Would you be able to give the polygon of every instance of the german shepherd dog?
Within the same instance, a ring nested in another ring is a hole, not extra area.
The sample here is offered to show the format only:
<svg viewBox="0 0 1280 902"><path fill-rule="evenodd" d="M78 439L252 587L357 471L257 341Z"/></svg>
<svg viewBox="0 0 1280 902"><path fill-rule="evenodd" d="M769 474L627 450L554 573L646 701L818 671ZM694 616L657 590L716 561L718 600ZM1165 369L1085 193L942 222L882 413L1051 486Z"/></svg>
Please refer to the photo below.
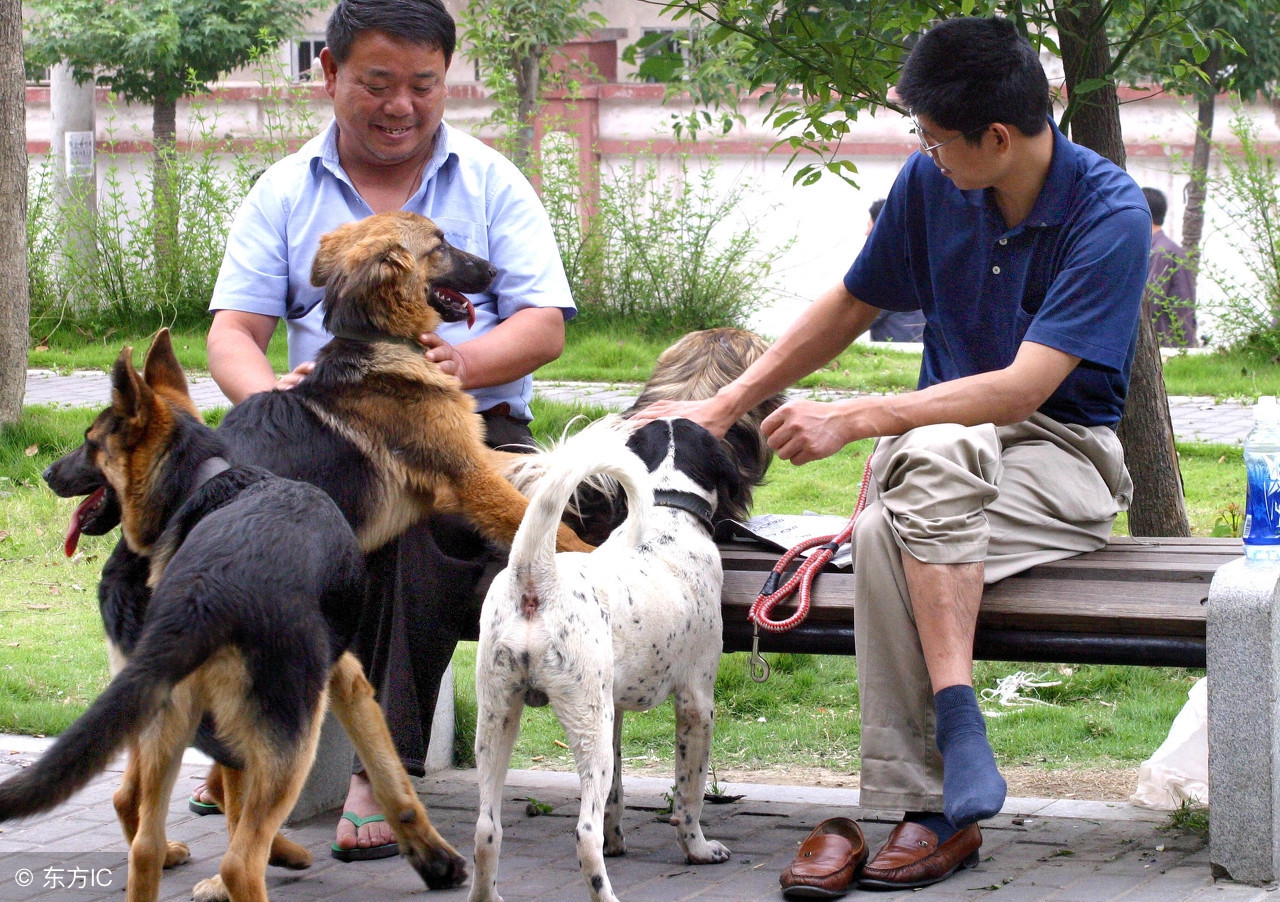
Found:
<svg viewBox="0 0 1280 902"><path fill-rule="evenodd" d="M463 860L433 829L405 773L360 664L346 649L358 622L364 589L363 558L355 535L332 499L314 486L278 477L259 467L229 465L224 441L200 421L166 330L160 332L148 352L142 377L133 369L131 348L123 349L112 370L112 403L90 425L83 446L57 463L63 480L104 478L119 511L124 539L132 553L147 561L150 597L130 649L113 648L116 673L106 690L30 769L0 785L0 821L50 809L84 786L125 744L131 748L124 779L113 800L130 847L128 902L151 902L158 897L161 867L186 858L186 847L165 841L165 816L181 756L207 714L216 726L218 742L239 764L224 774L230 843L218 877L196 886L195 899L228 897L235 902L266 902L265 869L272 852L285 857L298 851L274 836L296 800L311 764L326 703L330 701L367 768L378 802L388 813L402 851L430 887L451 886L466 878Z"/></svg>
<svg viewBox="0 0 1280 902"><path fill-rule="evenodd" d="M263 467L274 474L316 485L335 501L366 552L379 548L432 509L462 510L490 538L509 545L528 502L501 477L480 438L483 428L472 401L455 380L424 359L415 337L435 329L442 320L457 321L470 316L469 303L461 293L484 291L496 272L488 262L451 247L432 221L409 213L390 213L348 224L323 237L312 271L312 281L325 287L325 325L336 337L319 353L313 373L293 390L257 393L229 411L218 430L230 462ZM109 642L125 656L131 654L149 604L148 561L122 540L104 566L98 600ZM121 503L110 483L76 451L47 468L44 479L60 497L89 496L73 516L66 543L67 555L73 554L79 535L103 535L121 522ZM214 729L208 723L199 731L197 745L224 766L237 767L239 759L217 743ZM310 854L277 836L272 861L305 868ZM591 550L566 528L559 532L561 550ZM210 788L222 785L222 767L210 773Z"/></svg>
<svg viewBox="0 0 1280 902"><path fill-rule="evenodd" d="M426 360L416 337L435 330L441 320L456 321L473 314L463 292L483 292L497 272L487 261L449 246L436 224L416 214L395 211L348 223L323 236L311 273L312 284L325 286L325 327L335 338L318 353L313 373L291 390L255 394L229 411L219 430L229 441L233 458L324 488L346 515L366 552L380 547L435 510L463 513L489 540L508 547L526 510L527 500L498 472L483 441L483 423L457 380ZM557 534L561 550L590 551L590 547L565 527Z"/></svg>
<svg viewBox="0 0 1280 902"><path fill-rule="evenodd" d="M353 528L365 553L378 548L433 511L461 512L490 540L509 547L528 502L498 471L492 452L483 444L483 422L457 380L426 360L416 337L435 330L441 321L459 321L474 315L464 294L485 290L497 273L489 262L448 245L436 224L417 214L395 211L348 223L323 236L312 267L311 282L325 287L325 328L335 337L318 353L313 372L292 390L256 393L230 410L219 427L233 462L264 467L279 476L308 482L327 492ZM119 523L119 508L108 484L63 484L59 461L44 473L51 488L63 498L94 492L77 511L68 538L68 549L79 534L102 535ZM558 550L591 550L569 528L558 531ZM123 575L134 569L125 561L114 561L111 571Z"/></svg>

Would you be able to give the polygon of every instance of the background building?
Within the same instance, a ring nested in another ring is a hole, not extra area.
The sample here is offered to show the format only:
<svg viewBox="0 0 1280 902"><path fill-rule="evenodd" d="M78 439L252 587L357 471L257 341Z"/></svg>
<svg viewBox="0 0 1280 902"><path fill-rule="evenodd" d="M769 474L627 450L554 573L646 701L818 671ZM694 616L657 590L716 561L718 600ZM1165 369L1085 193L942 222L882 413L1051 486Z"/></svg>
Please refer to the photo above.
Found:
<svg viewBox="0 0 1280 902"><path fill-rule="evenodd" d="M565 54L594 63L598 77L574 99L552 98L545 111L560 139L577 145L582 166L595 169L603 179L636 157L658 159L661 172L678 172L680 154L695 168L713 157L718 180L747 182L751 188L737 213L769 242L790 247L766 279L781 299L757 316L755 326L774 336L804 304L841 277L861 245L870 201L885 196L901 164L917 146L908 120L890 111L860 118L838 153L857 165L856 188L828 175L811 187L794 187L789 148L775 147L779 135L763 125L764 109L748 98L741 107L747 121L725 136L701 136L698 141L677 143L670 128L673 107L664 103L664 86L639 82L621 52L648 31L684 28L663 18L660 6L628 0L606 0L598 6L610 25L564 48ZM1165 94L1122 91L1121 116L1130 172L1141 185L1160 188L1170 200L1165 230L1180 242L1187 168L1195 133L1195 106L1191 101ZM208 95L179 105L178 138L190 145L209 133L211 116L216 122L214 130L234 154L234 141L262 133L277 104L257 72L241 70ZM151 110L147 107L113 104L101 88L96 95L96 137L98 178L108 163L128 173L144 171L150 146ZM299 38L280 47L277 64L322 125L328 114L328 100L315 76L327 11L311 17ZM483 124L492 106L462 45L451 66L447 119L451 124L492 139ZM34 169L48 152L53 128L48 85L34 85L27 90L27 139ZM1231 269L1240 260L1211 194L1202 248L1207 266ZM1268 147L1280 149L1280 133L1273 110L1261 102L1244 110L1259 125L1258 140ZM1230 106L1221 103L1214 138L1230 145ZM1202 307L1213 304L1216 287L1202 277L1199 288ZM1052 83L1062 84L1059 61L1046 58ZM1202 331L1212 335L1212 317L1202 315ZM466 0L446 0L456 14Z"/></svg>

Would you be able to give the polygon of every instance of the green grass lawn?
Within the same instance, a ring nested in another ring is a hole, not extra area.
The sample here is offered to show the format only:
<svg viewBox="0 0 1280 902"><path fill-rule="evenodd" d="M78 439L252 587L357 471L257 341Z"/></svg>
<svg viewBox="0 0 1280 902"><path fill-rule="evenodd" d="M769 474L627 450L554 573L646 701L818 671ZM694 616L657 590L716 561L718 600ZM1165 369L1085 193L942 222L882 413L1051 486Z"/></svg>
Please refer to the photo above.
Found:
<svg viewBox="0 0 1280 902"><path fill-rule="evenodd" d="M111 333L90 337L59 330L44 344L28 350L28 367L63 372L79 369L109 371L124 345L133 347L135 364L140 367L146 350L150 345L154 333ZM176 354L188 372L207 373L206 331L172 331L171 336ZM277 373L286 373L289 368L284 324L280 323L268 348L268 357Z"/></svg>

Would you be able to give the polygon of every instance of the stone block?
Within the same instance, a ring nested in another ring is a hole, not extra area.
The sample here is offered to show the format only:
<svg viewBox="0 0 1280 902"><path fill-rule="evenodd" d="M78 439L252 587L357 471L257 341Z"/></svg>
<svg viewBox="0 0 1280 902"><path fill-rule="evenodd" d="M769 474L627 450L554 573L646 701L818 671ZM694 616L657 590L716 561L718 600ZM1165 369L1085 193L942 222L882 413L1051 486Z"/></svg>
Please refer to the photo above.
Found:
<svg viewBox="0 0 1280 902"><path fill-rule="evenodd" d="M1211 583L1207 615L1207 652L1209 737L1210 859L1215 868L1236 881L1254 884L1268 883L1280 876L1280 646L1280 565L1240 559L1219 567Z"/></svg>

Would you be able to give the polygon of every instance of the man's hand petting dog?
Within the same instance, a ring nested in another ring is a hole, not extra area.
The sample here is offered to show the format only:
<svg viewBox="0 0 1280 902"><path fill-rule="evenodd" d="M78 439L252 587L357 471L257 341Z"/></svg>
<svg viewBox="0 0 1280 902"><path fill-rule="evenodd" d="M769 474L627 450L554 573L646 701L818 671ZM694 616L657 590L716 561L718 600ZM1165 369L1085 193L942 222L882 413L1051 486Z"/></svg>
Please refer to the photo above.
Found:
<svg viewBox="0 0 1280 902"><path fill-rule="evenodd" d="M291 371L278 379L274 386L274 390L288 390L298 385L309 375L313 372L315 365L313 361L307 361L300 364Z"/></svg>
<svg viewBox="0 0 1280 902"><path fill-rule="evenodd" d="M793 401L782 405L762 420L760 427L770 449L782 459L801 465L831 456L851 441L843 422L845 411L841 404L810 401ZM735 422L732 405L718 396L702 400L680 401L658 401L632 414L630 418L637 427L661 418L677 417L692 420L716 436L723 437Z"/></svg>
<svg viewBox="0 0 1280 902"><path fill-rule="evenodd" d="M668 418L681 418L690 420L701 426L717 438L723 438L738 420L730 407L717 397L698 400L658 400L629 414L629 418L637 428L659 419Z"/></svg>
<svg viewBox="0 0 1280 902"><path fill-rule="evenodd" d="M847 410L842 402L836 403L800 400L787 403L764 419L761 425L762 431L767 437L769 447L782 459L800 465L823 459L836 453L851 441L865 436L851 436L848 426Z"/></svg>
<svg viewBox="0 0 1280 902"><path fill-rule="evenodd" d="M467 369L465 359L459 349L445 340L435 332L419 335L418 340L425 349L425 356L428 361L435 364L443 373L457 377L464 386L468 384L466 377Z"/></svg>

